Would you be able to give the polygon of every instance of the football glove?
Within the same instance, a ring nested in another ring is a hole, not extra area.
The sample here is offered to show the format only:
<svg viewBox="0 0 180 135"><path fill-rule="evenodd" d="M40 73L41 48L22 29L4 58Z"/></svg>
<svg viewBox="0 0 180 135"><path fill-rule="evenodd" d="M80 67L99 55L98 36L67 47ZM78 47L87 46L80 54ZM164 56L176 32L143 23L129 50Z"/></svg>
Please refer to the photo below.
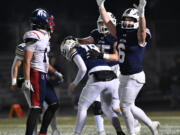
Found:
<svg viewBox="0 0 180 135"><path fill-rule="evenodd" d="M104 8L104 4L105 0L96 0L97 4L99 7L100 8Z"/></svg>
<svg viewBox="0 0 180 135"><path fill-rule="evenodd" d="M34 92L34 90L30 81L31 80L25 80L22 86L22 89L25 90Z"/></svg>
<svg viewBox="0 0 180 135"><path fill-rule="evenodd" d="M64 81L63 76L62 74L57 71L54 73L60 80L60 84L61 83Z"/></svg>
<svg viewBox="0 0 180 135"><path fill-rule="evenodd" d="M138 6L135 4L132 5L139 11L139 15L140 17L144 17L145 10L146 2L147 4L146 0L139 0L139 5Z"/></svg>
<svg viewBox="0 0 180 135"><path fill-rule="evenodd" d="M87 53L87 58L90 59L88 58L92 58L97 59L95 58L103 59L103 53L97 51L93 49L91 51L90 49Z"/></svg>

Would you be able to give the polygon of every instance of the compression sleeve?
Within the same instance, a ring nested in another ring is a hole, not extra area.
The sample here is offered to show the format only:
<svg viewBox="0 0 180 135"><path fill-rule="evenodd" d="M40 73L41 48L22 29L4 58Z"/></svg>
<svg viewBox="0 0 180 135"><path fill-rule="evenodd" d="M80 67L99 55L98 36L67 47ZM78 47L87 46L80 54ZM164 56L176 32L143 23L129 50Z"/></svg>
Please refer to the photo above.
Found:
<svg viewBox="0 0 180 135"><path fill-rule="evenodd" d="M78 72L74 81L72 82L77 86L78 83L82 80L86 73L87 69L85 64L83 60L79 54L78 54L74 56L73 60L78 67Z"/></svg>

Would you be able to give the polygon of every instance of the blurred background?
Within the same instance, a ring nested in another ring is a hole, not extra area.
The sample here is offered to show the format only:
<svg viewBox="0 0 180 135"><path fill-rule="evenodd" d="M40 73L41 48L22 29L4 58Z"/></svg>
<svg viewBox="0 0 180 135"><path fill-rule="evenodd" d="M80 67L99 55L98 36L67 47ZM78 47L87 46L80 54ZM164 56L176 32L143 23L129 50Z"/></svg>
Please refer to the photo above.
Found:
<svg viewBox="0 0 180 135"><path fill-rule="evenodd" d="M60 44L64 37L71 35L78 37L84 37L89 36L89 34L96 26L99 13L95 0L53 0L49 1L41 0L20 0L16 1L5 1L0 4L1 17L0 18L0 41L1 45L0 54L0 112L6 114L12 104L20 104L25 111L28 107L24 96L20 90L15 91L13 92L9 89L11 81L10 75L12 62L15 55L15 47L22 42L24 32L30 29L29 22L29 17L35 8L44 8L53 14L55 18L56 28L51 40L51 48L53 56L56 60L54 66L63 73L65 81L61 84L55 86L56 91L59 98L61 107L59 113L71 113L70 109L76 109L78 98L82 88L85 85L86 79L85 77L73 93L68 91L67 86L74 78L76 74L77 68L74 64L67 61L65 59L60 53L59 48ZM146 83L137 98L137 105L138 105L145 109L153 111L166 110L175 110L180 109L179 105L180 93L180 54L179 39L180 24L179 5L177 4L177 0L172 1L158 0L147 0L146 13L147 26L150 30L152 35L152 40L148 45L144 57L144 62L143 64L146 75ZM114 14L119 21L124 10L130 7L132 7L133 3L138 3L138 0L107 0L105 4L106 9Z"/></svg>

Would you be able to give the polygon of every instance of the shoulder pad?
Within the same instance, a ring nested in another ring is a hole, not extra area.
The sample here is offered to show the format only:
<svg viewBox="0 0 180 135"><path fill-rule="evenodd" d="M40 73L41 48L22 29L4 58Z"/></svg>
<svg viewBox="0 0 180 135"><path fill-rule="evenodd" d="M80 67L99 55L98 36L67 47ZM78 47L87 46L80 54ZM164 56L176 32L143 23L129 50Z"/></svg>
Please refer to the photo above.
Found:
<svg viewBox="0 0 180 135"><path fill-rule="evenodd" d="M91 32L91 33L98 32L98 29L93 29Z"/></svg>
<svg viewBox="0 0 180 135"><path fill-rule="evenodd" d="M19 44L16 48L16 52L15 50L16 55L20 56L24 56L24 49L26 45L25 43L21 43L23 44Z"/></svg>
<svg viewBox="0 0 180 135"><path fill-rule="evenodd" d="M36 31L29 31L25 33L23 38L25 42L26 39L31 39L40 40L40 37L38 32Z"/></svg>

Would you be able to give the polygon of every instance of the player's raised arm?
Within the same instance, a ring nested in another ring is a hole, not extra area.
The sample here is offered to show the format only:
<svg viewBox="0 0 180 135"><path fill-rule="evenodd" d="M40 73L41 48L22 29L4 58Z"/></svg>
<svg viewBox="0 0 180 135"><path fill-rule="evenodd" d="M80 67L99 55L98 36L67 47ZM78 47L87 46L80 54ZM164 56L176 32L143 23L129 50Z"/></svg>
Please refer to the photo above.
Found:
<svg viewBox="0 0 180 135"><path fill-rule="evenodd" d="M139 12L139 21L138 36L137 34L139 44L142 46L144 46L146 42L146 25L145 12L146 0L139 0L139 5L138 6L134 4L134 6Z"/></svg>
<svg viewBox="0 0 180 135"><path fill-rule="evenodd" d="M83 38L77 38L77 41L81 44L90 44L94 43L94 38L90 36Z"/></svg>
<svg viewBox="0 0 180 135"><path fill-rule="evenodd" d="M112 22L109 15L108 14L104 6L104 4L105 0L96 0L97 4L99 7L99 11L102 18L105 24L109 30L112 35L116 38L116 27Z"/></svg>

